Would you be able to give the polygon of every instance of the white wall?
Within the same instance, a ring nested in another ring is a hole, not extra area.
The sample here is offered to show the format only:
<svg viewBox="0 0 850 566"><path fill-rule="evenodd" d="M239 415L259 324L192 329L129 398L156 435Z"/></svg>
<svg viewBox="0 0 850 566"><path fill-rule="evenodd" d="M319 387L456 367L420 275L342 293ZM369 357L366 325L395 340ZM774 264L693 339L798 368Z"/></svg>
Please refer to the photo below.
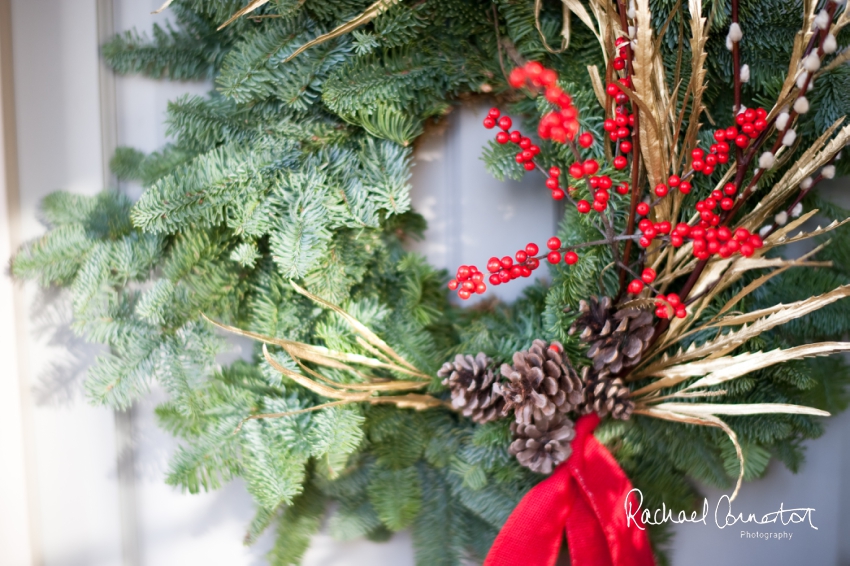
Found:
<svg viewBox="0 0 850 566"><path fill-rule="evenodd" d="M87 405L81 394L82 373L98 350L74 338L68 329L68 311L59 297L41 292L31 285L14 289L4 275L0 287L0 345L6 371L0 379L0 418L0 441L0 459L10 455L0 483L0 565L110 565L259 564L271 541L267 536L254 548L242 547L242 536L254 510L249 497L238 481L215 493L190 496L163 484L163 478L176 441L155 426L152 410L162 397L158 390L138 405L117 432L112 411ZM20 175L20 209L8 212L20 220L20 227L0 230L0 253L6 258L15 240L35 237L44 230L36 220L38 201L57 188L91 194L103 188L101 114L97 51L96 0L12 0ZM484 266L489 256L511 254L531 240L542 245L555 231L555 207L535 173L520 183L497 183L487 174L479 158L481 145L493 134L479 126L485 108L464 107L451 116L448 128L431 130L417 143L413 201L429 222L428 238L416 247L437 266L452 269L463 262ZM768 512L783 503L816 508L818 532L796 527L793 542L741 541L737 531L691 526L679 529L673 552L673 564L850 564L850 544L844 535L850 516L850 489L844 476L850 467L850 414L830 420L826 436L809 444L808 463L797 477L778 466L764 480L746 484L736 507L746 512ZM164 117L167 101L187 92L203 94L211 85L200 83L171 83L122 76L115 81L114 117L118 143L150 151L166 143ZM307 565L338 566L360 564L412 565L411 537L402 532L385 545L361 541L341 543L319 534L308 552ZM136 27L145 31L168 15L149 15L161 0L113 0L115 31ZM16 554L7 553L4 541L27 536L26 518L7 514L12 507L32 516L31 544L16 545ZM118 461L132 463L131 490L117 480ZM518 296L521 280L490 292L506 301ZM13 315L16 298L24 304L22 317ZM122 452L115 448L129 439L131 450ZM708 490L712 503L720 493ZM3 489L9 485L24 486L17 490ZM15 332L22 347L15 349Z"/></svg>

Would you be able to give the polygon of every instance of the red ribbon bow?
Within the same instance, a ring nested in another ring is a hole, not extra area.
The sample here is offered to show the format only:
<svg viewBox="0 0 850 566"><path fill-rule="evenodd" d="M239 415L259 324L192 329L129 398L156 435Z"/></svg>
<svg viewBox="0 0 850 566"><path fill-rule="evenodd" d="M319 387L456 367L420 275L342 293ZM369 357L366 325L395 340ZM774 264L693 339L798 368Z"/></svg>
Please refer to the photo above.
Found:
<svg viewBox="0 0 850 566"><path fill-rule="evenodd" d="M609 451L594 438L593 432L600 420L597 415L587 415L578 419L570 457L547 478L530 490L513 511L495 540L483 566L554 566L558 557L565 529L572 566L655 566L646 532L633 523L628 526L624 504L632 489L630 482Z"/></svg>

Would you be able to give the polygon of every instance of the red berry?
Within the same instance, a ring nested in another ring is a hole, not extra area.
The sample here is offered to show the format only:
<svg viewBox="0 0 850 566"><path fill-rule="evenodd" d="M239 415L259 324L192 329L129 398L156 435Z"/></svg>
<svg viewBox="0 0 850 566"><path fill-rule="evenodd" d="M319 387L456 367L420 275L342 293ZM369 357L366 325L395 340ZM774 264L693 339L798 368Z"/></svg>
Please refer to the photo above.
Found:
<svg viewBox="0 0 850 566"><path fill-rule="evenodd" d="M502 266L500 261L497 257L493 257L488 260L487 267L488 272L492 273L496 273L500 270Z"/></svg>
<svg viewBox="0 0 850 566"><path fill-rule="evenodd" d="M527 266L531 271L536 270L539 266L539 260L536 258L530 258L527 262Z"/></svg>
<svg viewBox="0 0 850 566"><path fill-rule="evenodd" d="M661 197L665 197L668 193L668 188L666 185L662 184L657 184L654 190L656 196Z"/></svg>
<svg viewBox="0 0 850 566"><path fill-rule="evenodd" d="M532 152L527 149L526 149L521 152L523 159L523 161L528 161L532 160L534 156Z"/></svg>
<svg viewBox="0 0 850 566"><path fill-rule="evenodd" d="M526 75L523 69L519 68L514 68L511 72L509 76L509 84L514 88L519 88L525 85Z"/></svg>
<svg viewBox="0 0 850 566"><path fill-rule="evenodd" d="M510 129L512 125L512 121L510 117L506 116L501 116L498 121L498 125L501 129L506 131Z"/></svg>
<svg viewBox="0 0 850 566"><path fill-rule="evenodd" d="M677 308L675 312L675 316L678 318L686 318L687 316L687 310L683 307L679 307L681 308Z"/></svg>
<svg viewBox="0 0 850 566"><path fill-rule="evenodd" d="M729 141L734 140L738 134L738 130L735 126L731 126L726 129L726 140Z"/></svg>
<svg viewBox="0 0 850 566"><path fill-rule="evenodd" d="M469 280L462 282L461 286L463 290L472 291L476 290L475 289L476 283L470 280Z"/></svg>
<svg viewBox="0 0 850 566"><path fill-rule="evenodd" d="M511 267L509 271L511 279L515 279L519 278L522 274L521 266L515 265Z"/></svg>
<svg viewBox="0 0 850 566"><path fill-rule="evenodd" d="M766 119L768 115L768 112L763 108L758 108L754 111L756 111L756 115L758 119Z"/></svg>
<svg viewBox="0 0 850 566"><path fill-rule="evenodd" d="M654 226L650 226L643 230L643 235L651 239L655 238L657 235L657 231Z"/></svg>
<svg viewBox="0 0 850 566"><path fill-rule="evenodd" d="M531 161L525 161L527 162L523 163L524 168L526 171L530 171L534 169L535 168L535 164Z"/></svg>
<svg viewBox="0 0 850 566"><path fill-rule="evenodd" d="M632 151L632 146L631 142L627 141L622 141L619 145L620 150L624 153L628 153Z"/></svg>
<svg viewBox="0 0 850 566"><path fill-rule="evenodd" d="M721 154L725 154L729 153L730 149L730 148L729 144L725 142L722 142L717 144L718 153ZM720 159L720 155L718 155L718 159Z"/></svg>
<svg viewBox="0 0 850 566"><path fill-rule="evenodd" d="M519 143L520 148L524 149L522 150L527 150L531 147L532 143L530 139L526 137L522 137Z"/></svg>
<svg viewBox="0 0 850 566"><path fill-rule="evenodd" d="M560 176L561 172L560 168L556 166L554 166L549 168L549 176L553 178L557 178Z"/></svg>
<svg viewBox="0 0 850 566"><path fill-rule="evenodd" d="M538 253L539 249L537 245L533 243L528 243L525 248L525 252L530 256L534 256Z"/></svg>
<svg viewBox="0 0 850 566"><path fill-rule="evenodd" d="M484 127L488 129L492 129L495 125L496 123L495 121L492 117L488 116L484 118L483 123Z"/></svg>
<svg viewBox="0 0 850 566"><path fill-rule="evenodd" d="M742 241L747 239L750 235L749 231L745 228L742 227L735 230L734 236L736 240Z"/></svg>
<svg viewBox="0 0 850 566"><path fill-rule="evenodd" d="M629 284L627 288L627 292L631 294L636 294L640 293L643 289L644 285L640 280L634 278Z"/></svg>
<svg viewBox="0 0 850 566"><path fill-rule="evenodd" d="M672 227L670 222L666 221L662 221L656 225L656 230L663 234L669 234L671 230Z"/></svg>
<svg viewBox="0 0 850 566"><path fill-rule="evenodd" d="M551 195L554 200L562 200L565 196L565 192L561 189L556 189L552 191Z"/></svg>
<svg viewBox="0 0 850 566"><path fill-rule="evenodd" d="M559 238L555 237L551 237L547 242L547 247L551 250L558 250L561 246L561 242Z"/></svg>
<svg viewBox="0 0 850 566"><path fill-rule="evenodd" d="M652 241L651 239L645 236L642 236L639 240L638 242L641 247L646 248L650 246Z"/></svg>
<svg viewBox="0 0 850 566"><path fill-rule="evenodd" d="M629 186L627 182L622 182L624 183L619 184L615 189L618 194L624 195L628 193L629 191Z"/></svg>
<svg viewBox="0 0 850 566"><path fill-rule="evenodd" d="M707 244L706 248L709 254L714 254L718 252L719 250L720 245L718 241L716 240L709 240Z"/></svg>
<svg viewBox="0 0 850 566"><path fill-rule="evenodd" d="M627 166L628 162L627 158L621 155L614 158L613 163L615 169L619 170L623 169Z"/></svg>
<svg viewBox="0 0 850 566"><path fill-rule="evenodd" d="M728 162L729 160L729 154L727 153L721 153L717 155L717 159L720 164L724 164Z"/></svg>
<svg viewBox="0 0 850 566"><path fill-rule="evenodd" d="M668 312L666 308L662 306L661 307L657 307L655 311L655 315L659 318L665 318L663 319L669 318Z"/></svg>
<svg viewBox="0 0 850 566"><path fill-rule="evenodd" d="M648 214L650 210L649 204L645 202L642 202L637 205L636 210L637 214L644 216Z"/></svg>
<svg viewBox="0 0 850 566"><path fill-rule="evenodd" d="M756 112L753 108L748 108L744 113L744 118L746 122L753 122L756 118Z"/></svg>
<svg viewBox="0 0 850 566"><path fill-rule="evenodd" d="M743 135L738 135L735 139L735 145L742 148L748 145L749 141L749 140L748 136L741 134Z"/></svg>
<svg viewBox="0 0 850 566"><path fill-rule="evenodd" d="M505 257L501 258L500 262L503 268L508 269L513 265L513 260L514 259L509 256L503 256Z"/></svg>
<svg viewBox="0 0 850 566"><path fill-rule="evenodd" d="M726 195L730 195L730 196L735 194L737 189L734 183L726 183L728 184L724 185L723 191Z"/></svg>
<svg viewBox="0 0 850 566"><path fill-rule="evenodd" d="M755 250L754 250L753 246L748 243L742 243L740 246L740 252L743 256L748 257L752 256Z"/></svg>
<svg viewBox="0 0 850 566"><path fill-rule="evenodd" d="M693 160L701 160L704 156L705 153L703 149L699 148L696 148L691 151L691 155Z"/></svg>
<svg viewBox="0 0 850 566"><path fill-rule="evenodd" d="M702 172L704 175L711 175L713 172L715 167L706 165L703 169Z"/></svg>
<svg viewBox="0 0 850 566"><path fill-rule="evenodd" d="M672 235L670 240L672 245L675 247L679 247L683 245L684 241L682 237L678 235Z"/></svg>
<svg viewBox="0 0 850 566"><path fill-rule="evenodd" d="M720 206L722 210L726 211L731 210L734 206L734 200L728 197L725 197L720 200Z"/></svg>
<svg viewBox="0 0 850 566"><path fill-rule="evenodd" d="M459 287L459 282L455 279L453 279L448 282L448 288L451 290L455 290Z"/></svg>
<svg viewBox="0 0 850 566"><path fill-rule="evenodd" d="M748 244L757 249L762 248L764 244L762 238L757 235L751 235L747 240Z"/></svg>
<svg viewBox="0 0 850 566"><path fill-rule="evenodd" d="M641 277L642 281L648 284L653 282L656 278L657 275L654 269L650 268L645 268L642 272Z"/></svg>
<svg viewBox="0 0 850 566"><path fill-rule="evenodd" d="M557 81L557 74L554 70L548 69L544 69L539 73L538 80L542 86L547 86L552 84Z"/></svg>
<svg viewBox="0 0 850 566"><path fill-rule="evenodd" d="M591 177L587 180L589 184L592 189L595 189L599 187L599 178L597 177Z"/></svg>
<svg viewBox="0 0 850 566"><path fill-rule="evenodd" d="M497 143L502 144L503 144L507 143L510 139L510 137L508 133L503 131L501 131L496 134L496 139Z"/></svg>
<svg viewBox="0 0 850 566"><path fill-rule="evenodd" d="M502 283L506 283L510 281L511 279L510 274L508 270L503 270L498 274L499 278Z"/></svg>
<svg viewBox="0 0 850 566"><path fill-rule="evenodd" d="M500 116L500 111L498 108L494 107L488 111L488 115L493 118L496 119Z"/></svg>
<svg viewBox="0 0 850 566"><path fill-rule="evenodd" d="M579 257L576 253L572 251L568 251L568 252L564 254L564 258L565 262L569 265L573 265L578 262Z"/></svg>
<svg viewBox="0 0 850 566"><path fill-rule="evenodd" d="M755 131L755 127L750 123L746 123L742 125L741 130L743 133L750 137L752 137L752 135Z"/></svg>
<svg viewBox="0 0 850 566"><path fill-rule="evenodd" d="M576 207L579 213L586 214L591 210L591 206L589 202L586 200L581 200L577 202L577 206Z"/></svg>
<svg viewBox="0 0 850 566"><path fill-rule="evenodd" d="M569 172L572 177L577 179L582 177L584 174L584 170L581 164L577 163L573 163L569 168Z"/></svg>
<svg viewBox="0 0 850 566"><path fill-rule="evenodd" d="M606 92L610 97L614 97L619 93L621 92L618 86L612 83L609 83L606 87Z"/></svg>
<svg viewBox="0 0 850 566"><path fill-rule="evenodd" d="M478 283L482 282L484 278L484 274L483 273L478 272L474 274L473 274L471 278L471 281L477 284Z"/></svg>
<svg viewBox="0 0 850 566"><path fill-rule="evenodd" d="M606 119L603 123L603 129L608 132L612 132L616 130L617 126L616 122L612 119Z"/></svg>
<svg viewBox="0 0 850 566"><path fill-rule="evenodd" d="M730 253L731 254L737 252L740 248L740 244L738 241L734 240L730 240L725 244Z"/></svg>
<svg viewBox="0 0 850 566"><path fill-rule="evenodd" d="M641 219L638 223L638 229L642 231L645 231L653 226L653 224L649 219L643 218L645 219Z"/></svg>
<svg viewBox="0 0 850 566"><path fill-rule="evenodd" d="M523 250L518 250L515 255L515 258L517 262L522 263L526 261L528 257L527 253Z"/></svg>
<svg viewBox="0 0 850 566"><path fill-rule="evenodd" d="M589 148L593 143L593 136L589 132L585 132L580 135L578 141L579 145L580 145L584 148Z"/></svg>
<svg viewBox="0 0 850 566"><path fill-rule="evenodd" d="M461 299L465 300L469 299L471 295L470 291L463 289L462 289L458 291L458 295Z"/></svg>
<svg viewBox="0 0 850 566"><path fill-rule="evenodd" d="M692 169L696 171L701 171L705 168L705 164L702 160L696 159L692 161Z"/></svg>
<svg viewBox="0 0 850 566"><path fill-rule="evenodd" d="M512 131L514 132L510 132L510 141L516 144L519 144L522 138L521 132L517 131Z"/></svg>
<svg viewBox="0 0 850 566"><path fill-rule="evenodd" d="M594 200L594 201L592 205L593 210L594 210L601 213L602 212L607 208L607 203L606 201L598 200Z"/></svg>
<svg viewBox="0 0 850 566"><path fill-rule="evenodd" d="M720 129L722 130L716 130L714 133L714 138L719 142L723 142L726 138L726 134L725 130Z"/></svg>
<svg viewBox="0 0 850 566"><path fill-rule="evenodd" d="M488 279L491 285L497 286L497 285L501 284L501 280L498 274L492 274Z"/></svg>
<svg viewBox="0 0 850 566"><path fill-rule="evenodd" d="M671 187L675 188L679 186L681 182L681 178L675 175L671 175L668 179L668 185Z"/></svg>
<svg viewBox="0 0 850 566"><path fill-rule="evenodd" d="M736 115L735 120L736 124L740 126L744 124L745 124L746 120L744 113L740 113Z"/></svg>
<svg viewBox="0 0 850 566"><path fill-rule="evenodd" d="M547 260L552 264L556 264L560 262L561 256L560 252L556 251L551 251L547 256Z"/></svg>
<svg viewBox="0 0 850 566"><path fill-rule="evenodd" d="M716 166L717 162L717 155L713 154L710 154L705 157L705 163L707 167L712 167Z"/></svg>
<svg viewBox="0 0 850 566"><path fill-rule="evenodd" d="M625 68L626 62L625 64L625 59L620 57L618 57L613 60L613 65L616 70L622 70Z"/></svg>
<svg viewBox="0 0 850 566"><path fill-rule="evenodd" d="M588 175L592 175L596 173L599 169L599 163L594 159L588 159L582 165L584 173Z"/></svg>
<svg viewBox="0 0 850 566"><path fill-rule="evenodd" d="M470 277L471 273L469 266L463 265L458 268L457 273L457 279L460 281L464 281Z"/></svg>
<svg viewBox="0 0 850 566"><path fill-rule="evenodd" d="M557 178L553 178L551 177L546 179L545 183L546 187L552 190L559 188L559 184Z"/></svg>
<svg viewBox="0 0 850 566"><path fill-rule="evenodd" d="M626 138L630 135L630 133L629 129L623 126L624 127L619 127L616 131L617 138L621 139Z"/></svg>

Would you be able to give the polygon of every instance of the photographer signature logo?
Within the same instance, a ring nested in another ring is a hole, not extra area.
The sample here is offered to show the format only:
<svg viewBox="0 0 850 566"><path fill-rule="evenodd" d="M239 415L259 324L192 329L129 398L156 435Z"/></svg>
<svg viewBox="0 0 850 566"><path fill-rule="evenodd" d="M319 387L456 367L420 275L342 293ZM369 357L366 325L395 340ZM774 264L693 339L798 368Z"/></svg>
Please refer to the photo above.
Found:
<svg viewBox="0 0 850 566"><path fill-rule="evenodd" d="M801 508L785 509L781 502L778 510L765 514L760 517L752 513L746 515L742 512L733 511L732 503L728 495L722 495L714 509L713 519L716 526L721 529L739 524L753 524L758 525L779 524L786 525L807 522L812 529L819 529L811 522L815 508ZM642 492L635 487L626 496L624 506L628 528L634 525L643 531L647 525L694 523L708 524L710 508L708 498L704 499L701 516L697 511L692 511L689 516L685 511L680 511L676 514L663 503L661 508L653 510L642 509L644 498ZM790 540L792 533L750 533L741 530L741 538L786 538Z"/></svg>

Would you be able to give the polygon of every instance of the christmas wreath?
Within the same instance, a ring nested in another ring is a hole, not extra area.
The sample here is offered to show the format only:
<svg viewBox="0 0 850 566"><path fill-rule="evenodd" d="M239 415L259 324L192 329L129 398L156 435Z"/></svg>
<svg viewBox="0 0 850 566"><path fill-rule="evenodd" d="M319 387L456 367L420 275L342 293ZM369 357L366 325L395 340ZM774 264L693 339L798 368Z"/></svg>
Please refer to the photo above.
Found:
<svg viewBox="0 0 850 566"><path fill-rule="evenodd" d="M93 402L126 409L157 380L171 395L156 411L162 426L185 441L172 460L168 483L196 493L240 476L259 506L245 539L250 543L273 524L278 536L270 562L297 563L328 510L334 536L382 539L410 527L419 564L455 564L489 555L488 564L552 564L565 529L574 564L652 564L653 555L641 530L623 527L622 506L631 485L642 489L648 504L691 510L698 496L690 480L739 490L741 479L760 477L773 457L795 470L802 464L801 441L822 433L822 416L844 409L849 372L840 356L850 345L834 339L849 331L847 212L818 198L816 184L835 176L850 127L842 123L850 105L847 17L843 1L573 0L377 0L178 0L166 3L177 25L120 35L102 49L115 71L176 79L213 78L217 89L207 97L184 97L169 105L170 144L150 155L122 147L111 162L116 176L145 186L137 203L114 191L90 198L57 192L42 203L48 234L24 247L12 263L15 275L71 288L77 332L110 348L90 370L85 388ZM498 179L542 174L540 186L565 207L558 235L503 257L498 249L482 268L463 264L451 278L405 248L405 242L422 234L424 220L410 209L409 176L416 136L469 98L496 103L481 125L496 132L483 160ZM544 268L549 270L511 305L489 300L464 310L449 291L465 299ZM214 357L228 346L217 326L258 340L254 359L219 367ZM807 240L816 244L795 260L781 256L784 245ZM652 542L662 541L662 527L650 527Z"/></svg>

